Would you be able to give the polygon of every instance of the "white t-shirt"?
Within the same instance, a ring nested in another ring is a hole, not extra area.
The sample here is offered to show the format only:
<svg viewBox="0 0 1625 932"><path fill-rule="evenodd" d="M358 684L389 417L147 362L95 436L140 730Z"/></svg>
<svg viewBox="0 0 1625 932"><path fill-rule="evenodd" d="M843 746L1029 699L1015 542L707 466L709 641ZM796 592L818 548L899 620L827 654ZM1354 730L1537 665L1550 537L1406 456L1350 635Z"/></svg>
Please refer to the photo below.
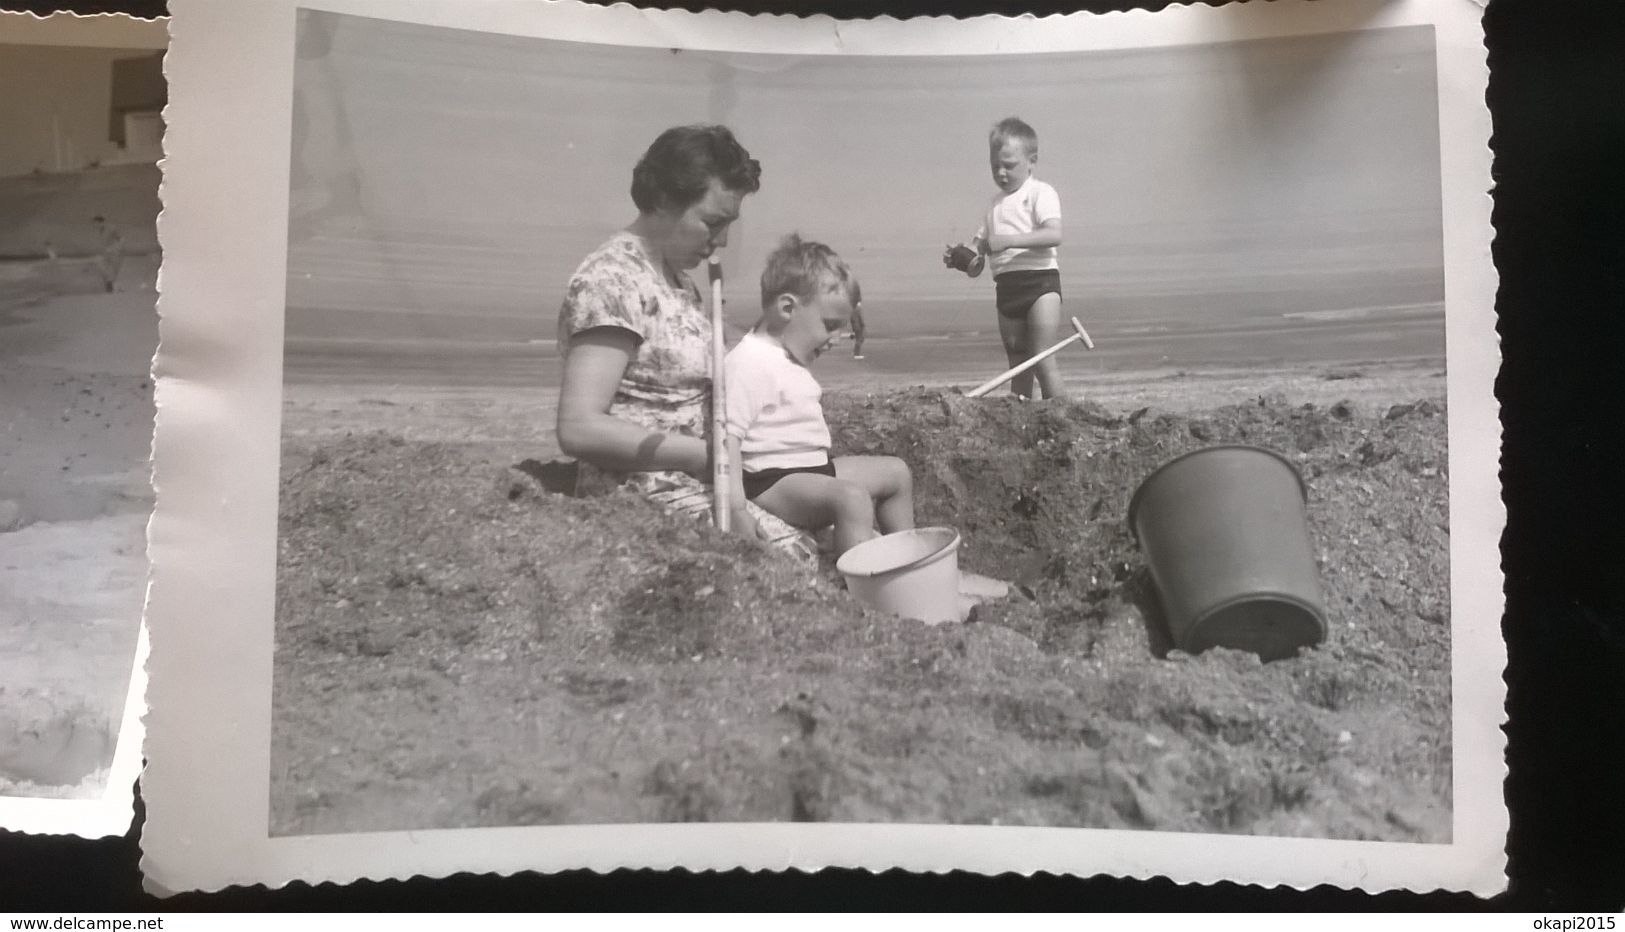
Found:
<svg viewBox="0 0 1625 932"><path fill-rule="evenodd" d="M1031 233L1040 228L1044 222L1061 219L1060 197L1053 187L1030 175L1023 185L1010 194L1000 193L993 198L982 224L976 231L972 244L986 240L990 232L1006 235ZM1052 247L1014 248L990 254L989 259L992 275L1010 271L1058 269L1057 248Z"/></svg>
<svg viewBox="0 0 1625 932"><path fill-rule="evenodd" d="M782 346L752 330L724 357L725 407L728 435L741 437L741 467L747 471L817 466L827 462L832 440L821 407L822 388L806 368L793 360Z"/></svg>

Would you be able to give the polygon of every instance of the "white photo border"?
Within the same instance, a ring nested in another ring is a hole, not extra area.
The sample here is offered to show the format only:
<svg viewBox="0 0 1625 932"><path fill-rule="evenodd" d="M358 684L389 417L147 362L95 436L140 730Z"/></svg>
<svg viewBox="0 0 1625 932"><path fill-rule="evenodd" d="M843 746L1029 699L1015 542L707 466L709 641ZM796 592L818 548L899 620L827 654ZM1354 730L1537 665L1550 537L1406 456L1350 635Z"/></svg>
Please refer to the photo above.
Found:
<svg viewBox="0 0 1625 932"><path fill-rule="evenodd" d="M150 536L155 575L148 610L152 644L143 870L153 892L485 872L686 868L690 870L851 868L1166 877L1179 882L1466 891L1488 896L1505 889L1503 607L1498 545L1505 520L1498 478L1500 426L1493 385L1499 366L1491 255L1488 80L1480 5L1466 0L1278 0L1105 14L858 21L593 7L567 0L233 0L171 0L170 98L160 239L164 249L155 454L158 505ZM1452 843L1419 844L1086 829L894 824L648 824L458 829L271 838L267 828L290 123L296 9L300 7L462 29L621 45L813 55L972 55L1205 43L1431 24L1437 41L1445 272L1449 422L1454 786Z"/></svg>

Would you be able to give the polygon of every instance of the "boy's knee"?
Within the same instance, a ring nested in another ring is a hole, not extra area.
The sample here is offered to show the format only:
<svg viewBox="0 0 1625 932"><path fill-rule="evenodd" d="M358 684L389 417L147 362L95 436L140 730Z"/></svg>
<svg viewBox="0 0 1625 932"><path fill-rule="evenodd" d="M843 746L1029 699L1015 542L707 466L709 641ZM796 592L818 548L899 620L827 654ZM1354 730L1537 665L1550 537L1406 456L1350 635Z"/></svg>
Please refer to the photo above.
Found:
<svg viewBox="0 0 1625 932"><path fill-rule="evenodd" d="M899 458L893 457L888 460L888 477L895 488L901 492L910 492L912 488L912 474L906 462Z"/></svg>
<svg viewBox="0 0 1625 932"><path fill-rule="evenodd" d="M867 490L854 483L842 481L838 483L834 500L834 506L839 518L846 520L861 520L867 518L872 519L873 511L873 501Z"/></svg>

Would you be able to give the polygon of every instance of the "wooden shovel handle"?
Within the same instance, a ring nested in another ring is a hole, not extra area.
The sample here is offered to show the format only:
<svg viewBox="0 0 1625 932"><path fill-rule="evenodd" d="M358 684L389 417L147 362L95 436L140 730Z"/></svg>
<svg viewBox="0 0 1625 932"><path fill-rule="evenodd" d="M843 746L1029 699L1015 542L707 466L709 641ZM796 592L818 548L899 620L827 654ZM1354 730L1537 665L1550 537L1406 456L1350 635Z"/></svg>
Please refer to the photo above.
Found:
<svg viewBox="0 0 1625 932"><path fill-rule="evenodd" d="M981 397L1035 366L1040 362L1074 342L1081 341L1090 349L1095 348L1092 340L1077 317L1072 317L1071 322L1075 333L996 377L979 385L966 393L968 397L976 398Z"/></svg>

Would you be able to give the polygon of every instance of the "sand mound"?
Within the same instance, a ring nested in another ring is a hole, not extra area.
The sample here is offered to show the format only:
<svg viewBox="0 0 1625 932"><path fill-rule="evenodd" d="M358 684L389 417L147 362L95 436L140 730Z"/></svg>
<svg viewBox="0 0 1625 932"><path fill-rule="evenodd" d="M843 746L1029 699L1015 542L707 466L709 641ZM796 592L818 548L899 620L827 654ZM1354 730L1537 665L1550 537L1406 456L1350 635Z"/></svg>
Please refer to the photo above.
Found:
<svg viewBox="0 0 1625 932"><path fill-rule="evenodd" d="M582 501L553 495L523 471L492 465L479 447L416 443L374 433L291 451L282 490L273 751L273 831L288 833L508 824L691 820L868 820L1127 827L1437 841L1449 838L1450 770L1444 419L1436 401L1380 410L1294 406L1271 399L1194 415L1120 414L1087 404L1028 404L921 390L825 398L839 452L901 454L916 472L920 523L952 524L964 532L963 567L1019 582L1017 597L981 608L970 624L927 627L863 610L834 582L697 523L670 518L629 495ZM1171 654L1149 605L1144 566L1122 519L1134 486L1163 460L1205 444L1240 441L1275 447L1305 472L1334 635L1323 648L1269 666L1241 653Z"/></svg>
<svg viewBox="0 0 1625 932"><path fill-rule="evenodd" d="M1183 453L1220 443L1247 443L1275 449L1297 463L1312 489L1309 511L1323 571L1373 567L1382 578L1406 578L1406 585L1378 585L1376 594L1340 573L1327 600L1333 618L1393 612L1443 623L1448 599L1446 477L1443 407L1428 401L1360 414L1350 403L1293 406L1269 397L1192 416L1137 411L1121 416L1092 404L1029 405L1008 398L976 401L955 393L918 390L879 396L839 396L830 401L828 416L845 452L901 454L915 469L918 523L956 525L966 537L961 561L977 571L1019 583L1043 606L1043 622L1032 633L1047 645L1088 650L1106 613L1123 600L1154 609L1147 574L1126 520L1127 504L1141 481L1161 464ZM1418 551L1422 564L1388 560L1390 535ZM1168 648L1164 631L1154 625L1149 633L1159 654Z"/></svg>

